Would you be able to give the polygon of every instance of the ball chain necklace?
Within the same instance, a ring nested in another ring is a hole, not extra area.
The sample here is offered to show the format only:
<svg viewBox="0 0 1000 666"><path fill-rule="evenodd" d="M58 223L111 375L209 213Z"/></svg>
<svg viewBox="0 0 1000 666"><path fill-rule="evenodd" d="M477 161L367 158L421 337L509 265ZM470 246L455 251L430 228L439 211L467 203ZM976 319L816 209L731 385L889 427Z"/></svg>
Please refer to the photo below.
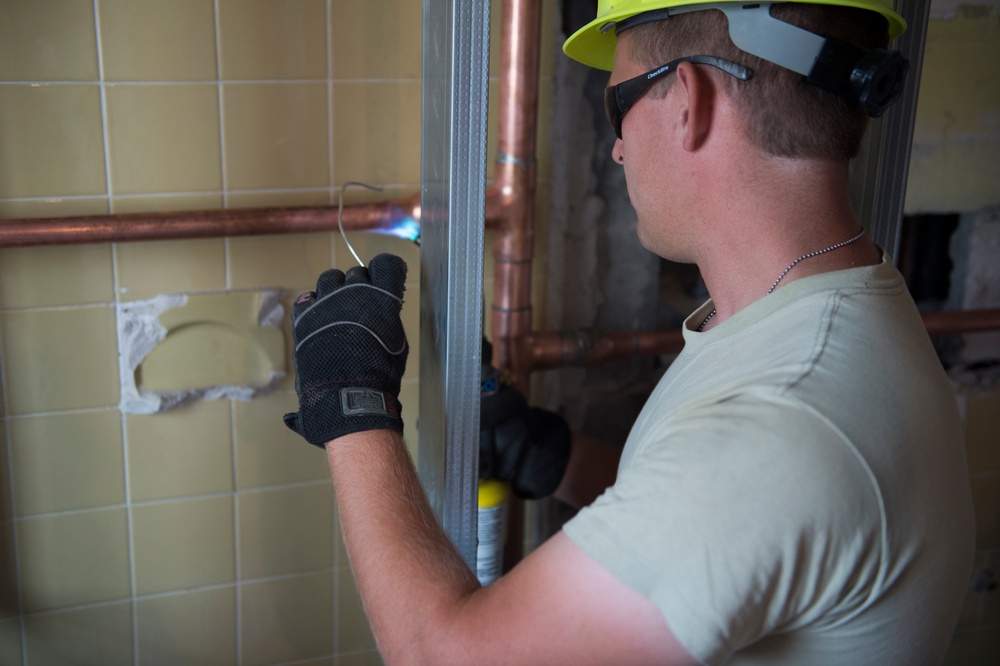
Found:
<svg viewBox="0 0 1000 666"><path fill-rule="evenodd" d="M864 234L864 229L855 236L848 240L835 244L824 249L808 253L801 256L794 260L778 277L767 292L767 294L771 294L782 280L799 262L840 248L848 245L860 239ZM697 328L697 332L702 332L705 327L708 323L716 314L717 310L713 309Z"/></svg>

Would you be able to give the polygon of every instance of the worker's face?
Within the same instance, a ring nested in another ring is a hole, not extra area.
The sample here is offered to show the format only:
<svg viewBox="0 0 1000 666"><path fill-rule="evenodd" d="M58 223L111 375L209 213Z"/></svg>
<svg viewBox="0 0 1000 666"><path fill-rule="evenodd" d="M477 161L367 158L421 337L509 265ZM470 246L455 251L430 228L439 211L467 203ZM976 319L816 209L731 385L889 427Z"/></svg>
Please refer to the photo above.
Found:
<svg viewBox="0 0 1000 666"><path fill-rule="evenodd" d="M664 122L668 99L659 99L646 94L633 103L621 120L621 138L616 140L612 149L612 158L624 168L629 197L638 218L637 234L644 247L665 257L664 241L665 225L672 216L670 209L670 147L666 139ZM649 69L631 58L629 33L625 32L619 37L614 64L608 83L613 85L645 73Z"/></svg>

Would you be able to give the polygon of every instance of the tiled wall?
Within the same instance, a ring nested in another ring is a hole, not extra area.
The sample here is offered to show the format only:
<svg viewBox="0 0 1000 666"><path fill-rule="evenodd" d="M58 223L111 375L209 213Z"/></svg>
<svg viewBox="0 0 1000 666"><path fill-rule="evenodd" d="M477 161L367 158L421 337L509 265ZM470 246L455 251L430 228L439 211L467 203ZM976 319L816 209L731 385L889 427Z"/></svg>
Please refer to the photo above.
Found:
<svg viewBox="0 0 1000 666"><path fill-rule="evenodd" d="M272 394L249 402L216 400L152 416L120 413L116 304L166 293L281 288L286 306L329 266L351 266L350 255L337 233L308 235L0 249L0 663L366 664L379 662L343 554L324 455L287 432L279 417L296 404L290 376ZM0 219L213 208L335 204L343 181L359 180L384 186L382 197L409 196L419 189L421 37L422 3L414 0L4 0L0 5ZM385 250L403 255L411 267L404 318L412 344L418 344L418 248L406 241L366 234L351 235L363 259ZM410 445L416 443L417 355L412 353L402 395ZM545 70L552 72L554 30L546 30ZM495 77L500 3L494 2L493 72ZM492 112L488 149L495 153L496 120ZM554 28L554 3L546 3L546 28ZM544 200L547 161L542 154L540 197ZM551 91L551 76L543 77L543 101ZM545 113L538 145L545 146Z"/></svg>

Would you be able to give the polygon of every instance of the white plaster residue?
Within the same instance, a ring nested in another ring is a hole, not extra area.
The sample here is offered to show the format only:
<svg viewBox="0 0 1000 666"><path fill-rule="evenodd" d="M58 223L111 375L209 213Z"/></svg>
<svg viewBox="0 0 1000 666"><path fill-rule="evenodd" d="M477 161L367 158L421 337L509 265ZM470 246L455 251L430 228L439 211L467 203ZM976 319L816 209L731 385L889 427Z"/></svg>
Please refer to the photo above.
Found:
<svg viewBox="0 0 1000 666"><path fill-rule="evenodd" d="M148 300L120 303L117 317L121 352L121 398L119 407L124 413L149 414L165 411L200 400L231 398L248 401L255 396L269 391L278 380L285 376L284 368L283 335L281 331L284 309L280 301L281 290L271 289L250 293L259 310L252 313L247 329L256 329L257 342L263 342L261 356L272 365L264 380L250 385L212 385L159 390L142 388L141 367L154 351L161 351L165 340L173 333L190 336L194 324L206 324L206 331L217 329L238 330L239 326L234 324L232 312L216 320L202 316L205 307L196 312L197 321L185 320L183 308L193 301L197 309L199 299L224 297L228 295L245 296L249 294L223 294L203 295L165 294ZM161 318L169 322L165 327Z"/></svg>

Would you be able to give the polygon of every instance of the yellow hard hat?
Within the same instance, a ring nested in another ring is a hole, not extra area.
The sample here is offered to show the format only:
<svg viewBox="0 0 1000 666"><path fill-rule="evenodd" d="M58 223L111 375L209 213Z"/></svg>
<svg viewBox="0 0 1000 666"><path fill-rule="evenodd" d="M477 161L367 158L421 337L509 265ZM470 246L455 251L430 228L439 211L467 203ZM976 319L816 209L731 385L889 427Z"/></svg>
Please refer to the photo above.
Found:
<svg viewBox="0 0 1000 666"><path fill-rule="evenodd" d="M716 0L710 3L703 0L599 0L596 18L567 39L562 50L570 57L586 65L608 71L612 69L617 38L614 28L616 22L649 11L698 5L705 5L706 9L713 5L728 3L745 3L747 0ZM802 2L850 7L875 11L887 19L889 26L889 38L895 38L907 29L905 20L893 10L893 0L787 0L794 2Z"/></svg>

